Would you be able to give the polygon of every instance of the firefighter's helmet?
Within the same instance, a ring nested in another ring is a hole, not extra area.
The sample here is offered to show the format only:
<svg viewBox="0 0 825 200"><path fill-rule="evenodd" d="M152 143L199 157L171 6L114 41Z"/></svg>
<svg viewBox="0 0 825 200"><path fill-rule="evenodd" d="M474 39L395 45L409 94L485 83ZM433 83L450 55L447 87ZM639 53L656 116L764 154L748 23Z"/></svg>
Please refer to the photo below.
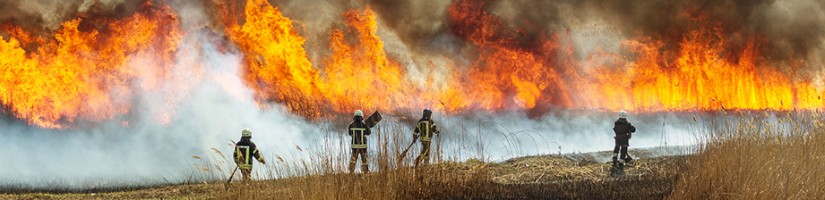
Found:
<svg viewBox="0 0 825 200"><path fill-rule="evenodd" d="M242 131L242 137L251 137L251 130L250 132L249 128L244 128Z"/></svg>
<svg viewBox="0 0 825 200"><path fill-rule="evenodd" d="M423 114L424 117L430 117L432 115L432 111L428 109L424 109Z"/></svg>
<svg viewBox="0 0 825 200"><path fill-rule="evenodd" d="M618 115L619 118L627 118L628 115L626 111L623 110L619 112Z"/></svg>
<svg viewBox="0 0 825 200"><path fill-rule="evenodd" d="M356 110L354 114L355 117L363 117L363 112L360 110Z"/></svg>

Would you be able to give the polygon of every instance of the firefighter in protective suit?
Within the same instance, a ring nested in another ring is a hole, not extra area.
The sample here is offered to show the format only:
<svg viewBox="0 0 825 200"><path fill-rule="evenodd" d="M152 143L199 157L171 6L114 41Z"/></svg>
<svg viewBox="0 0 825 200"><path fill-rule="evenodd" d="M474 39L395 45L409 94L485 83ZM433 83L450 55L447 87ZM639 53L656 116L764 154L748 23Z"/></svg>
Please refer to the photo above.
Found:
<svg viewBox="0 0 825 200"><path fill-rule="evenodd" d="M413 137L413 142L415 142L420 136L421 140L421 151L419 155L415 160L414 167L418 168L419 163L423 162L426 165L428 165L430 161L429 157L430 153L430 145L432 137L440 133L440 131L436 125L436 123L431 119L432 111L428 109L424 109L422 118L417 122L414 132Z"/></svg>
<svg viewBox="0 0 825 200"><path fill-rule="evenodd" d="M621 152L621 159L626 163L632 162L632 158L627 154L629 144L629 140L636 129L627 119L627 114L624 110L618 113L618 120L614 122L615 143L612 160L614 166L618 166L619 153Z"/></svg>
<svg viewBox="0 0 825 200"><path fill-rule="evenodd" d="M354 114L353 122L349 125L348 129L348 133L351 137L351 142L352 156L349 164L349 168L350 173L354 173L356 163L359 156L361 157L361 169L363 173L369 173L369 167L367 159L367 136L371 134L370 129L364 121L363 116L363 112L360 110L356 110Z"/></svg>
<svg viewBox="0 0 825 200"><path fill-rule="evenodd" d="M253 164L252 159L253 157L263 164L266 164L265 160L260 154L255 144L251 140L251 132L248 128L244 128L242 132L242 136L239 142L236 143L234 154L234 160L241 172L243 176L243 180L249 180L251 175L252 168Z"/></svg>

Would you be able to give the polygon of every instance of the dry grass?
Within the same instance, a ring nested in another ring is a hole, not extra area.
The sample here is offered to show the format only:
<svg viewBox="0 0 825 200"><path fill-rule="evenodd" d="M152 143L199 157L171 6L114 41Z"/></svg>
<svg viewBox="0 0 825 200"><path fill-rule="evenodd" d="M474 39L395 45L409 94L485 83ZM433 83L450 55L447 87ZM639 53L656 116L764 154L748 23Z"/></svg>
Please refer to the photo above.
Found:
<svg viewBox="0 0 825 200"><path fill-rule="evenodd" d="M579 155L549 155L518 158L499 163L483 162L479 160L471 160L463 162L446 161L435 164L419 172L428 174L419 178L409 166L368 174L333 173L320 175L310 175L268 180L245 182L233 182L228 191L221 182L180 185L116 192L69 194L29 194L14 196L0 196L0 198L45 199L154 199L158 198L173 199L625 199L629 198L658 199L666 198L675 180L677 169L684 164L685 157L642 158L636 165L627 169L627 175L619 178L607 177L609 164L597 162L587 154ZM596 154L609 154L609 152L600 152ZM638 150L632 153L641 154Z"/></svg>
<svg viewBox="0 0 825 200"><path fill-rule="evenodd" d="M775 118L767 117L716 121L712 131L714 134L707 138L707 142L700 147L700 153L688 160L689 170L681 175L671 199L825 199L825 172L821 171L825 168L825 132L821 115L814 113L794 113L783 113Z"/></svg>

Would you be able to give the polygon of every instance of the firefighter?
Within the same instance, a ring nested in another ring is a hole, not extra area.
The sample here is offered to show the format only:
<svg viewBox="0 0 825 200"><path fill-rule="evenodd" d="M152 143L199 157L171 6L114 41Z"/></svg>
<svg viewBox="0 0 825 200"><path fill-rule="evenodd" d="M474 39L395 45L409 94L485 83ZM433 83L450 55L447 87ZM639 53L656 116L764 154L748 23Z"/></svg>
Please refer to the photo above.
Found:
<svg viewBox="0 0 825 200"><path fill-rule="evenodd" d="M367 159L367 140L366 136L370 135L371 133L370 129L364 121L363 117L363 113L360 109L354 112L354 118L348 129L348 133L351 137L351 141L352 155L349 165L349 169L350 173L354 173L356 163L359 156L361 157L361 169L363 173L369 173L369 167Z"/></svg>
<svg viewBox="0 0 825 200"><path fill-rule="evenodd" d="M429 157L430 153L430 146L432 137L440 133L440 131L436 125L436 123L431 119L432 111L428 109L424 109L422 118L417 122L414 132L413 137L413 142L415 142L420 136L421 140L421 151L418 157L416 157L414 167L418 168L419 163L423 161L424 165L428 165L430 161Z"/></svg>
<svg viewBox="0 0 825 200"><path fill-rule="evenodd" d="M252 159L253 157L263 164L267 164L261 155L255 144L251 140L251 132L248 128L244 128L242 132L242 136L239 142L236 143L234 154L234 160L241 172L243 176L243 180L249 180L251 173L253 164Z"/></svg>
<svg viewBox="0 0 825 200"><path fill-rule="evenodd" d="M628 115L623 109L618 115L619 119L614 122L614 128L613 128L615 135L614 137L615 141L615 145L612 158L614 167L619 165L618 156L621 151L621 159L626 163L632 162L632 158L627 154L629 144L629 140L634 132L636 131L636 128L626 119Z"/></svg>

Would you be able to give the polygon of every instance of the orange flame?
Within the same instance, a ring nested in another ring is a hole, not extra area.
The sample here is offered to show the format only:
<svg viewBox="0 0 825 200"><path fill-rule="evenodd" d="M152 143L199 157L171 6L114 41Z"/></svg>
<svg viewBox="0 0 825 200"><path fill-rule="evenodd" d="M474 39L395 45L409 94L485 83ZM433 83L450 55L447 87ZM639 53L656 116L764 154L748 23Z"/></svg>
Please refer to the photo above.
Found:
<svg viewBox="0 0 825 200"><path fill-rule="evenodd" d="M347 24L356 30L360 44L349 45L340 29L333 32L330 44L333 55L326 60L324 72L324 84L320 85L325 98L332 104L335 111L348 112L362 108L386 110L400 108L411 102L401 95L409 87L403 71L398 63L388 58L384 49L384 44L377 35L378 27L375 12L368 8L362 12L352 10L344 14Z"/></svg>
<svg viewBox="0 0 825 200"><path fill-rule="evenodd" d="M805 62L791 63L790 67L778 66L760 54L761 38L753 37L736 50L723 34L725 28L706 18L699 17L678 44L669 44L654 37L640 36L623 42L620 53L596 53L583 60L574 58L572 45L566 43L567 33L534 33L505 26L500 18L485 11L485 1L457 0L448 8L450 33L467 43L462 55L443 55L447 61L439 67L431 61L426 67L411 70L387 54L384 42L378 33L380 25L376 13L369 8L346 11L342 17L346 25L332 30L328 49L320 50L323 62L313 66L304 47L305 39L294 29L295 23L265 0L249 0L244 7L244 18L236 14L235 7L218 2L227 37L236 44L244 56L243 81L255 91L256 99L263 108L270 102L279 102L292 112L312 119L335 113L349 113L356 109L402 112L429 108L451 113L478 110L490 111L521 110L541 114L553 109L569 109L624 110L642 112L707 110L772 110L819 109L824 107L822 80L796 73L795 69ZM168 80L178 78L171 71L181 38L177 17L169 6L156 6L148 2L132 16L120 19L76 19L65 22L52 37L42 37L11 24L0 25L10 37L0 41L0 64L4 73L0 78L0 102L5 110L33 125L51 128L64 128L80 122L112 119L130 112L133 93L159 89ZM168 123L175 113L160 113L160 121ZM172 109L179 96L172 96L165 107ZM414 77L408 70L426 73L426 77ZM451 57L467 58L468 63Z"/></svg>
<svg viewBox="0 0 825 200"><path fill-rule="evenodd" d="M387 111L407 111L430 107L453 113L471 110L525 110L543 112L552 109L572 109L625 110L643 112L734 109L749 110L821 109L825 103L820 97L823 92L811 78L792 76L773 67L757 52L760 42L754 39L737 53L730 53L725 49L730 44L721 37L721 30L696 19L699 28L687 33L676 49L664 49L664 42L643 36L623 42L626 55L599 53L583 61L574 60L571 46L560 43L565 34L549 34L524 38L521 32L505 30L499 18L484 11L484 1L457 0L449 8L451 32L471 44L475 53L471 67L448 66L450 74L438 85L433 85L433 74L429 74L424 85L417 84L398 62L387 56L383 42L377 35L378 24L375 13L368 7L362 11L347 11L343 17L356 36L348 41L347 31L337 29L332 31L330 45L331 54L320 67L312 67L302 45L306 40L293 30L293 22L264 0L250 0L246 8L246 22L243 26L231 25L227 32L246 54L248 73L245 78L263 102L271 100L282 102L292 111L311 118L321 116L323 111L350 112L355 109L377 109Z"/></svg>
<svg viewBox="0 0 825 200"><path fill-rule="evenodd" d="M179 38L176 18L169 7L156 7L148 3L135 15L123 19L113 20L100 29L81 31L81 24L94 21L83 19L77 19L64 22L53 38L35 38L21 29L12 25L6 26L12 36L7 40L0 41L0 64L4 73L0 78L0 102L18 118L25 119L31 124L49 128L64 128L78 121L97 121L112 118L129 112L131 106L129 97L133 92L129 84L135 76L135 72L124 66L138 55L157 55L158 66L169 66ZM36 50L27 52L22 46L27 46L32 43L36 43ZM147 87L152 87L151 83L143 83Z"/></svg>
<svg viewBox="0 0 825 200"><path fill-rule="evenodd" d="M721 38L719 30L703 28L687 33L680 44L680 49L672 61L665 55L662 42L645 39L627 42L624 47L639 55L635 62L627 63L627 71L623 73L610 72L603 68L594 71L596 79L590 82L599 95L613 101L591 101L588 106L615 110L624 109L642 111L681 110L718 110L723 109L746 110L785 110L822 108L825 103L820 98L823 91L816 88L811 80L798 80L779 71L776 67L768 66L767 62L758 54L758 40L750 40L739 54L728 54L723 49L729 44Z"/></svg>
<svg viewBox="0 0 825 200"><path fill-rule="evenodd" d="M245 54L246 74L244 78L250 86L255 89L259 100L283 102L287 108L293 112L312 118L321 116L321 111L329 109L340 112L348 112L359 108L382 109L394 109L409 102L403 94L407 80L402 69L398 63L388 58L384 49L384 44L377 35L377 25L375 13L368 8L362 12L348 11L344 16L348 25L355 29L359 43L354 45L347 42L344 33L340 30L333 31L330 46L332 54L325 62L325 67L322 72L312 66L302 45L306 41L292 28L293 22L282 15L280 11L263 0L250 0L246 5L246 19L244 25L230 24L227 28L227 33Z"/></svg>
<svg viewBox="0 0 825 200"><path fill-rule="evenodd" d="M415 87L403 67L397 62L387 56L383 42L377 35L378 24L375 13L368 7L362 11L351 10L344 14L344 19L357 36L357 43L351 44L347 41L345 31L334 29L330 43L331 55L325 59L322 71L313 68L302 46L305 40L292 29L293 23L276 8L261 0L250 0L246 5L246 22L242 25L228 24L227 32L246 55L247 73L245 79L257 92L258 98L263 101L272 100L284 103L289 110L311 118L320 116L322 111L349 112L356 109L371 109L399 111L435 106L453 112L469 109L481 109L492 110L512 107L517 104L519 108L532 108L545 100L540 97L548 91L557 88L560 81L545 81L557 79L558 75L552 70L545 70L541 61L528 52L497 47L486 50L479 62L480 66L469 71L470 76L448 76L448 83L457 86L439 90L430 84L433 74L429 75L425 88ZM531 70L546 71L538 74ZM521 68L526 65L533 68Z"/></svg>
<svg viewBox="0 0 825 200"><path fill-rule="evenodd" d="M313 68L307 57L306 52L302 46L305 41L292 27L292 21L282 15L280 11L264 0L249 0L245 8L246 19L244 25L230 24L226 29L228 35L246 55L244 60L246 66L244 79L248 85L257 91L258 98L265 101L271 101L284 102L291 111L299 113L305 116L319 116L319 110L316 105L314 98L320 94L316 85L318 81L318 71ZM229 15L224 18L231 18Z"/></svg>
<svg viewBox="0 0 825 200"><path fill-rule="evenodd" d="M476 89L468 93L479 95L463 99L472 101L478 97L484 96L498 104L507 102L507 97L512 96L519 108L534 109L538 100L558 108L577 109L602 109L614 111L623 110L646 112L731 109L740 110L785 110L822 108L825 103L820 97L823 93L810 78L790 76L769 65L758 53L759 43L757 39L750 40L740 53L734 54L724 51L730 44L724 40L721 28L702 17L693 19L698 28L686 34L676 51L664 48L663 42L644 37L624 42L625 49L637 58L626 61L617 58L622 56L604 53L595 55L582 62L575 61L569 48L557 44L558 35L548 39L538 38L526 41L543 45L539 47L526 45L518 33L511 33L501 27L501 20L484 12L484 1L458 0L449 8L452 32L474 44L481 50L470 74ZM485 109L501 110L501 106L486 104ZM597 62L609 60L604 66ZM589 64L596 67L582 67Z"/></svg>

